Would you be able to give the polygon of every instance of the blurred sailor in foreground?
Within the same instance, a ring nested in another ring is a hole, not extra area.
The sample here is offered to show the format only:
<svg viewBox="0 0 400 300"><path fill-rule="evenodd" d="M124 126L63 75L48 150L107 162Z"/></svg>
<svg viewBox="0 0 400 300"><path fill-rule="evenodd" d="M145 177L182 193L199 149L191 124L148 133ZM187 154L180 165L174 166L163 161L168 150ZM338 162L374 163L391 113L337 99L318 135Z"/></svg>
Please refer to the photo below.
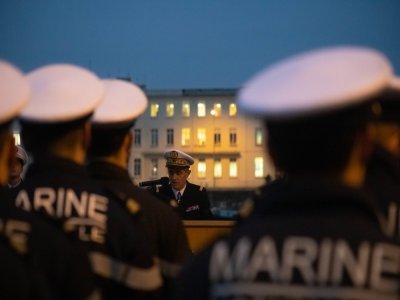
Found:
<svg viewBox="0 0 400 300"><path fill-rule="evenodd" d="M22 174L24 166L27 164L28 160L28 156L25 150L20 145L16 145L15 148L15 156L12 162L9 179L8 185L10 189L14 189L19 187L23 180L22 179Z"/></svg>
<svg viewBox="0 0 400 300"><path fill-rule="evenodd" d="M196 185L191 183L187 180L191 172L190 167L194 162L193 158L189 155L176 149L171 149L164 152L164 157L166 160L166 166L170 183L157 188L156 195L161 198L168 201L171 206L176 207L181 218L194 220L199 219L208 219L212 218L208 196L206 189L202 186Z"/></svg>
<svg viewBox="0 0 400 300"><path fill-rule="evenodd" d="M5 196L5 186L2 185L0 207L0 239L7 241L17 253L22 260L26 269L24 275L29 279L29 287L24 286L23 280L14 282L5 269L1 268L1 274L7 278L0 280L2 286L0 290L1 299L13 299L15 298L3 296L2 292L14 287L16 293L28 293L31 299L92 299L96 297L93 273L86 252L74 242L69 240L62 232L37 216L18 209L13 205L12 201ZM26 105L31 94L31 90L28 82L21 72L6 62L0 61L0 94L1 133L2 138L0 150L4 154L12 155L0 169L7 175L9 164L16 157L14 142L8 131L8 125ZM5 288L3 283L7 283Z"/></svg>
<svg viewBox="0 0 400 300"><path fill-rule="evenodd" d="M103 96L103 87L96 75L81 67L65 64L57 64L42 67L26 75L32 86L32 99L22 112L20 120L22 129L21 134L27 150L32 153L34 161L28 168L22 188L15 200L16 206L28 211L34 211L62 229L71 237L79 241L89 250L93 269L97 276L98 284L105 299L122 299L138 297L148 297L158 295L161 284L161 278L141 229L121 204L107 195L88 175L84 167L86 151L90 138L90 117ZM135 221L139 222L139 217Z"/></svg>
<svg viewBox="0 0 400 300"><path fill-rule="evenodd" d="M397 299L399 295L400 247L383 233L379 218L371 200L362 191L369 140L366 129L366 123L370 113L370 102L386 89L392 76L390 63L382 54L373 50L359 47L336 47L317 50L298 55L273 65L260 73L244 85L238 95L238 107L244 111L262 117L268 132L268 151L276 166L285 172L287 178L282 187L271 191L252 216L235 229L229 237L221 238L203 252L185 268L180 277L178 299L228 299L235 298L258 299Z"/></svg>
<svg viewBox="0 0 400 300"><path fill-rule="evenodd" d="M182 222L175 212L167 205L147 192L134 185L127 170L133 138L131 130L137 118L145 111L148 102L144 93L134 84L119 80L103 80L105 91L104 99L95 112L92 119L92 139L88 154L89 163L88 168L90 174L96 180L109 192L116 195L120 200L122 205L128 207L135 215L139 209L146 218L149 232L149 242L153 247L159 261L164 281L164 293L163 298L170 298L172 283L180 269L181 264L186 256L190 253L184 229Z"/></svg>
<svg viewBox="0 0 400 300"><path fill-rule="evenodd" d="M373 194L377 201L377 204L384 217L385 227L386 233L390 236L395 236L400 237L400 78L394 78L391 83L390 87L384 95L378 99L372 106L375 118L371 121L370 126L374 133L375 148L367 169L367 174L365 184L365 188Z"/></svg>

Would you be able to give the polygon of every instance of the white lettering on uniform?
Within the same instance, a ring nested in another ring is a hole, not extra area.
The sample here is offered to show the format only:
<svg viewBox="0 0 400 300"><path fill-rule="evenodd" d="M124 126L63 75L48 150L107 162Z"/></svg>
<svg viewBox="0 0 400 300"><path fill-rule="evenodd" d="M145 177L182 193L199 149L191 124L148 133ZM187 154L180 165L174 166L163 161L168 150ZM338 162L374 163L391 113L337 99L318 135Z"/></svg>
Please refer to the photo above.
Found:
<svg viewBox="0 0 400 300"><path fill-rule="evenodd" d="M34 210L38 210L43 207L50 216L54 216L55 214L53 206L56 200L56 192L54 189L50 188L37 188L34 193Z"/></svg>
<svg viewBox="0 0 400 300"><path fill-rule="evenodd" d="M18 194L15 201L16 206L21 208L27 211L31 211L32 210L31 203L28 196L27 192L25 190L21 190Z"/></svg>
<svg viewBox="0 0 400 300"><path fill-rule="evenodd" d="M50 187L37 187L33 193L33 209L37 210L44 209L47 214L53 217L60 218L67 218L66 225L67 231L76 230L81 240L89 240L100 243L104 243L107 225L108 198L97 194L84 191L78 195L71 189L58 188L57 190ZM25 190L21 190L18 194L15 201L16 206L28 211L32 211L32 206L28 194Z"/></svg>
<svg viewBox="0 0 400 300"><path fill-rule="evenodd" d="M370 277L371 286L376 289L382 291L395 290L397 287L397 282L393 280L386 279L382 276L383 273L394 274L400 274L400 252L398 247L392 245L386 244L377 244L374 248L372 256L371 273L371 279Z"/></svg>
<svg viewBox="0 0 400 300"><path fill-rule="evenodd" d="M74 210L80 217L84 217L85 215L87 205L87 201L88 197L87 192L82 192L81 196L79 199L73 190L69 189L68 188L66 192L65 203L65 208L64 213L66 217L70 217L72 216Z"/></svg>
<svg viewBox="0 0 400 300"><path fill-rule="evenodd" d="M250 280L254 280L257 275L257 271L262 271L268 273L272 281L278 280L279 262L278 257L277 250L275 246L274 240L269 237L263 237L256 246L254 253L251 257L247 267L243 270L243 274L245 278Z"/></svg>
<svg viewBox="0 0 400 300"><path fill-rule="evenodd" d="M106 223L107 219L107 215L106 214L108 207L108 198L95 194L91 194L90 193L89 198L88 216L93 219L96 220L101 223Z"/></svg>
<svg viewBox="0 0 400 300"><path fill-rule="evenodd" d="M239 239L231 252L226 241L220 241L215 244L211 253L209 269L209 279L214 282L222 281L227 282L257 282L257 277L261 274L268 274L270 278L268 282L287 285L293 284L294 271L297 270L305 286L341 286L346 278L350 279L354 288L360 290L370 288L380 292L393 293L399 288L399 284L396 280L400 274L400 247L388 244L380 243L373 245L366 241L360 242L355 250L344 239L334 240L327 238L318 241L310 237L292 236L287 237L282 243L281 262L279 262L276 243L272 237L266 236L259 240L252 251L252 241L246 237Z"/></svg>
<svg viewBox="0 0 400 300"><path fill-rule="evenodd" d="M285 240L283 247L282 260L282 267L280 277L285 282L291 282L293 275L293 271L296 269L301 273L304 280L308 284L312 284L315 279L315 273L312 265L315 261L317 257L318 251L318 246L315 240L311 238L305 237L290 237Z"/></svg>
<svg viewBox="0 0 400 300"><path fill-rule="evenodd" d="M332 276L332 280L334 284L338 285L342 282L344 270L345 272L346 270L355 286L360 287L365 285L368 273L369 258L370 252L370 245L366 242L362 242L358 249L358 256L353 255L352 250L346 241L340 240L335 244L334 253Z"/></svg>

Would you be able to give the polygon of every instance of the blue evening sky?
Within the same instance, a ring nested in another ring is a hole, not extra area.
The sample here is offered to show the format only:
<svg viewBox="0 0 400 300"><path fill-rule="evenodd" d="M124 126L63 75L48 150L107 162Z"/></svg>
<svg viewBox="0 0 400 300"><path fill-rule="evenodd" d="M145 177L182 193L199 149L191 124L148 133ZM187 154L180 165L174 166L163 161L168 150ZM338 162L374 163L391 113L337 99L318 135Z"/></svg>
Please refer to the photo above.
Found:
<svg viewBox="0 0 400 300"><path fill-rule="evenodd" d="M400 75L400 0L186 0L0 0L0 57L13 63L26 72L48 63L67 62L87 67L102 77L131 76L134 81L151 89L214 88L236 88L256 72L277 60L298 52L318 47L340 44L371 46L384 52L392 62L396 73Z"/></svg>

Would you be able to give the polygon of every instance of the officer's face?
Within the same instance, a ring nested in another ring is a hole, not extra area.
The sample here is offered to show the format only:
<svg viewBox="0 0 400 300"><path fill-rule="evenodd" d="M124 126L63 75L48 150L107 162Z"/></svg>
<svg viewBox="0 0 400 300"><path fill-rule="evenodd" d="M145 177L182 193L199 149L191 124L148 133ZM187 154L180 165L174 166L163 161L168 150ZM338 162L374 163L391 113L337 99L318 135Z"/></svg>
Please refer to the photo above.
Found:
<svg viewBox="0 0 400 300"><path fill-rule="evenodd" d="M175 190L180 190L185 186L187 179L190 174L190 170L187 168L179 168L175 169L173 168L168 168L168 174L171 185Z"/></svg>

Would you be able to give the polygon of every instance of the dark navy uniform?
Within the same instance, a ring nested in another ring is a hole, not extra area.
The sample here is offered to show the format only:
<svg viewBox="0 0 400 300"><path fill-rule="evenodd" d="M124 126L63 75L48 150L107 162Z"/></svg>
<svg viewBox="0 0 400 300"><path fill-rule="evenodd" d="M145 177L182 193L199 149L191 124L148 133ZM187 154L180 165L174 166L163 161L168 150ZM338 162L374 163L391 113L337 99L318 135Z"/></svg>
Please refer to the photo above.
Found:
<svg viewBox="0 0 400 300"><path fill-rule="evenodd" d="M333 182L310 177L286 182L281 188L275 188L270 192L266 189L264 202L252 216L235 229L231 237L220 239L193 261L187 265L180 277L178 299L333 299L398 299L400 278L400 246L382 233L380 221L375 212L372 201L359 191Z"/></svg>
<svg viewBox="0 0 400 300"><path fill-rule="evenodd" d="M123 206L114 199L108 198L90 178L83 167L71 161L53 157L48 157L46 161L42 160L37 161L30 166L27 172L23 188L17 196L15 200L16 205L28 211L36 211L64 229L70 235L81 241L90 252L90 256L94 271L99 278L99 285L106 299L120 299L136 297L154 297L158 296L161 283L158 267L154 265L152 253L143 235L142 224L140 218L133 219Z"/></svg>
<svg viewBox="0 0 400 300"><path fill-rule="evenodd" d="M156 191L156 195L163 199L168 199L171 205L171 201L177 206L177 210L181 218L185 220L193 220L210 219L212 218L212 214L210 210L210 204L208 198L207 192L205 188L201 186L187 182L185 190L179 201L175 199L175 195L171 187L171 185L158 187Z"/></svg>
<svg viewBox="0 0 400 300"><path fill-rule="evenodd" d="M32 294L30 290L30 279L28 275L28 271L22 260L18 257L16 253L10 249L6 242L0 239L0 299L9 299L20 300L31 299Z"/></svg>
<svg viewBox="0 0 400 300"><path fill-rule="evenodd" d="M377 146L370 161L368 166L365 184L365 188L370 191L377 201L377 205L385 220L385 230L388 235L393 237L395 236L400 237L400 162L396 157L380 146Z"/></svg>
<svg viewBox="0 0 400 300"><path fill-rule="evenodd" d="M15 207L10 199L3 197L0 203L0 235L7 240L12 247L20 256L30 273L31 291L37 298L44 299L85 299L96 295L94 274L93 274L88 256L85 250L73 240L69 240L63 232L50 223L50 220L45 220L34 214L26 212ZM7 194L4 188L3 195Z"/></svg>
<svg viewBox="0 0 400 300"><path fill-rule="evenodd" d="M164 280L165 293L170 294L172 281L175 279L181 267L182 262L190 253L190 251L182 222L172 209L158 199L153 197L147 192L133 185L127 170L116 165L102 161L95 160L88 165L88 170L92 177L96 180L108 191L115 194L123 201L127 204L131 201L140 205L140 210L145 216L147 221L149 232L149 236L152 242L156 254L160 261L161 270Z"/></svg>

